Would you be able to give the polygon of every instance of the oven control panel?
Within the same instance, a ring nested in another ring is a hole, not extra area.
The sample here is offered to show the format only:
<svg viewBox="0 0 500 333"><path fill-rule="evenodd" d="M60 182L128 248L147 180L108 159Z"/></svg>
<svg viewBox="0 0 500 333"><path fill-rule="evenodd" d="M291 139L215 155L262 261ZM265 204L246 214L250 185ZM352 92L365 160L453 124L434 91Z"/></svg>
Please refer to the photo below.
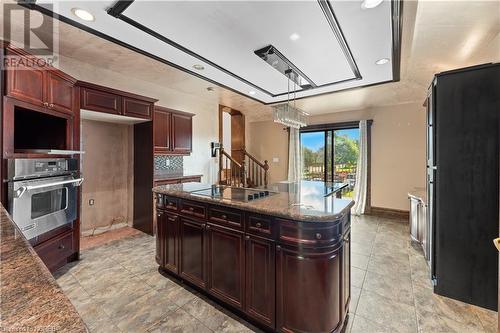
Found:
<svg viewBox="0 0 500 333"><path fill-rule="evenodd" d="M67 174L71 174L78 171L78 166L79 162L77 159L65 158L48 158L44 159L16 159L8 160L8 181L35 178L46 177Z"/></svg>
<svg viewBox="0 0 500 333"><path fill-rule="evenodd" d="M48 172L57 172L64 171L68 170L67 165L67 160L61 160L59 161L36 161L35 164L35 172L37 173L50 171Z"/></svg>

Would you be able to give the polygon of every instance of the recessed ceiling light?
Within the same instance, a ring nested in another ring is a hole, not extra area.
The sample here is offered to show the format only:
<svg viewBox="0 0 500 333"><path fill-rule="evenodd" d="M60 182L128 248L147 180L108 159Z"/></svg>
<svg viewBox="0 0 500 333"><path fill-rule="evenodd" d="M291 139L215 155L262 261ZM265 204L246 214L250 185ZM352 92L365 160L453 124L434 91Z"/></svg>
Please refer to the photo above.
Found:
<svg viewBox="0 0 500 333"><path fill-rule="evenodd" d="M290 40L295 41L299 39L300 37L300 35L296 33L294 33L289 36Z"/></svg>
<svg viewBox="0 0 500 333"><path fill-rule="evenodd" d="M378 60L374 63L377 65L382 65L387 64L390 60L387 58L382 58Z"/></svg>
<svg viewBox="0 0 500 333"><path fill-rule="evenodd" d="M94 21L95 19L93 15L89 12L83 9L77 8L72 8L71 10L74 15L81 19L85 21Z"/></svg>
<svg viewBox="0 0 500 333"><path fill-rule="evenodd" d="M249 92L250 95L255 95L256 93L256 92L252 90L250 91Z"/></svg>
<svg viewBox="0 0 500 333"><path fill-rule="evenodd" d="M371 9L376 7L380 5L384 0L363 0L362 5L361 3L361 8L364 9Z"/></svg>
<svg viewBox="0 0 500 333"><path fill-rule="evenodd" d="M210 92L212 92L216 89L213 87L207 87L206 90Z"/></svg>
<svg viewBox="0 0 500 333"><path fill-rule="evenodd" d="M193 68L197 70L204 70L205 68L204 66L199 64L195 64L194 66L193 64Z"/></svg>

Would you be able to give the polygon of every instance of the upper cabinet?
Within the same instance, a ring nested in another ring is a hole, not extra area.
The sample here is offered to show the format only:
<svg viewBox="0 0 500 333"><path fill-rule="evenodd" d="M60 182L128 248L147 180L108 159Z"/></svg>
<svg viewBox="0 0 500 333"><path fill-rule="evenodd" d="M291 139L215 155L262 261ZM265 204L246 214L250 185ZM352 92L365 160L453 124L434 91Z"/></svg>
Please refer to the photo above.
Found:
<svg viewBox="0 0 500 333"><path fill-rule="evenodd" d="M154 103L158 100L151 98L134 94L86 82L79 81L78 85L80 88L80 103L81 109L107 113L151 120L154 107Z"/></svg>
<svg viewBox="0 0 500 333"><path fill-rule="evenodd" d="M189 155L192 150L192 120L193 114L174 110L162 107L156 106L154 112L154 152L157 154L164 154Z"/></svg>
<svg viewBox="0 0 500 333"><path fill-rule="evenodd" d="M26 102L53 110L66 113L72 114L74 109L74 88L76 80L62 72L52 67L28 67L18 66L6 70L6 95L17 99ZM9 57L18 58L18 63L30 63L21 60L34 58L20 50L7 48L6 53Z"/></svg>

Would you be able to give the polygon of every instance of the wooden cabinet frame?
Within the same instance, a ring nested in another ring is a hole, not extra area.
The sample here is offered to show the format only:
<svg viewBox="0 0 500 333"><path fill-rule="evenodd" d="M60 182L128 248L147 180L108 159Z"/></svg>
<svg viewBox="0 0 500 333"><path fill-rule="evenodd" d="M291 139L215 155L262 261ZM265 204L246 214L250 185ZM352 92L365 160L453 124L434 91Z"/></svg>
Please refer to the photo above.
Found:
<svg viewBox="0 0 500 333"><path fill-rule="evenodd" d="M155 106L153 119L154 125L154 150L155 154L168 155L189 155L192 151L192 118L194 114L171 109L159 106Z"/></svg>

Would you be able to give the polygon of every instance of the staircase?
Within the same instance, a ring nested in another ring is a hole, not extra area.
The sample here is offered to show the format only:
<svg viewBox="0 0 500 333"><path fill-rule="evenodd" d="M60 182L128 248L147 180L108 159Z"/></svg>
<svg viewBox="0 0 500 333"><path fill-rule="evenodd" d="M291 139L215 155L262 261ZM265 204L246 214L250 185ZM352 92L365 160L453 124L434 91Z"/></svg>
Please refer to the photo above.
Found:
<svg viewBox="0 0 500 333"><path fill-rule="evenodd" d="M241 163L236 160L222 148L220 148L219 161L219 184L236 187L259 187L268 185L268 173L269 167L267 159L263 164L245 150L243 150L243 159Z"/></svg>

